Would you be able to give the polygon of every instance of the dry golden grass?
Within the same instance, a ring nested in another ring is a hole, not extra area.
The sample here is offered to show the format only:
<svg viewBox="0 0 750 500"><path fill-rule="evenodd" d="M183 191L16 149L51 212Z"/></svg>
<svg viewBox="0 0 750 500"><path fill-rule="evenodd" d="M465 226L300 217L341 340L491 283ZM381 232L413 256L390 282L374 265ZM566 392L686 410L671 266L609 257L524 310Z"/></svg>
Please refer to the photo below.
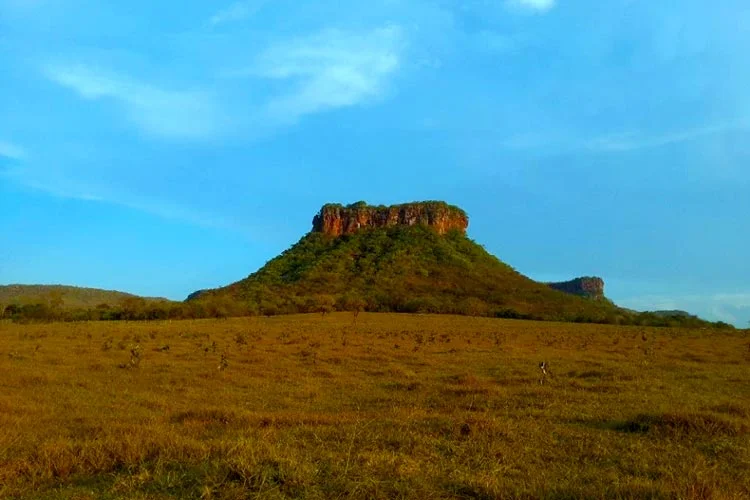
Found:
<svg viewBox="0 0 750 500"><path fill-rule="evenodd" d="M37 325L0 323L0 498L85 499L114 498L652 498L750 498L750 339L739 333L529 322L462 317L361 314L354 328L351 313L320 315L146 323L92 323ZM540 385L539 361L548 360L553 375Z"/></svg>

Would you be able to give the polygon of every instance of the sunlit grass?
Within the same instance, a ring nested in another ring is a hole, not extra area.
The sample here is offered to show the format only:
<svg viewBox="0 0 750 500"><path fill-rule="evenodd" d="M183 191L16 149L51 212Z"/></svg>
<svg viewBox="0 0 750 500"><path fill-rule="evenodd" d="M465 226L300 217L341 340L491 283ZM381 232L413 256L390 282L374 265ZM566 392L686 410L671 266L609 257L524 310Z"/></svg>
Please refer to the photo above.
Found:
<svg viewBox="0 0 750 500"><path fill-rule="evenodd" d="M578 498L583 497L750 498L750 341L744 333L527 322L464 317L361 314L354 328L351 314L339 314L196 321L30 325L0 323L0 498L393 498ZM553 374L541 383L540 361L547 361Z"/></svg>

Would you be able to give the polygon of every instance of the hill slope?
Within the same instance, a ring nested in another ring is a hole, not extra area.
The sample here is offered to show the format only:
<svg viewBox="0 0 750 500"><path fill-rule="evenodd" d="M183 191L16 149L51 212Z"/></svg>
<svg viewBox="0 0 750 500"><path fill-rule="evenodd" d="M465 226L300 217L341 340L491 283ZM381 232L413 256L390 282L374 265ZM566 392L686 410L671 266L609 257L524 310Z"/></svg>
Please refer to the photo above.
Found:
<svg viewBox="0 0 750 500"><path fill-rule="evenodd" d="M432 217L430 210L421 213L422 203L389 207L374 207L358 204L350 207L327 205L315 219L316 230L307 234L296 244L249 277L226 287L192 294L188 301L227 300L241 304L251 312L274 313L307 312L329 308L382 311L451 313L574 321L626 321L631 314L618 308L608 301L594 301L561 292L527 278L486 251L463 233L468 221L462 211L454 213L463 223L451 224L449 213L444 217ZM399 223L399 216L393 216L394 223L357 224L356 229L341 231L342 227L352 227L354 221L388 220L376 214L399 213L399 210L425 215ZM433 220L448 228L442 233L432 226ZM342 219L344 224L329 222L332 217ZM448 205L437 205L455 210L460 210Z"/></svg>
<svg viewBox="0 0 750 500"><path fill-rule="evenodd" d="M186 305L199 314L212 316L254 314L276 314L341 310L448 313L512 318L666 326L709 326L708 322L695 317L660 316L652 313L641 313L618 307L603 296L603 281L598 278L582 278L569 283L583 282L582 289L595 288L595 293L577 294L564 287L568 293L529 279L498 259L465 235L469 216L460 208L438 201L389 206L369 206L364 201L347 206L337 204L325 205L313 219L313 229L290 248L248 277L226 287L195 292L188 297Z"/></svg>
<svg viewBox="0 0 750 500"><path fill-rule="evenodd" d="M127 299L140 298L135 295L123 292L61 285L29 285L14 284L10 285L0 285L0 304L10 305L53 304L64 309L90 308L105 304L112 306L122 305ZM148 301L166 301L166 299L156 298L143 298Z"/></svg>
<svg viewBox="0 0 750 500"><path fill-rule="evenodd" d="M56 321L136 319L158 319L168 317L172 309L181 307L180 303L173 302L162 298L146 298L122 292L61 285L24 285L14 284L0 286L0 319L10 319L16 321Z"/></svg>

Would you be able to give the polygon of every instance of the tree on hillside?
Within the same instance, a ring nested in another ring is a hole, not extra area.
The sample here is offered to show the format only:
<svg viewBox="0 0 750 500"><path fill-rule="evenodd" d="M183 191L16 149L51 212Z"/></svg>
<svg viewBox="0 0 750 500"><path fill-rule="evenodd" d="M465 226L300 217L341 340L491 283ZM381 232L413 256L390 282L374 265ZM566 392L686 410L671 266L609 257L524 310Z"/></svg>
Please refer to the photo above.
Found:
<svg viewBox="0 0 750 500"><path fill-rule="evenodd" d="M50 290L47 295L47 305L50 313L52 317L49 319L58 319L62 317L64 304L63 293L61 290Z"/></svg>

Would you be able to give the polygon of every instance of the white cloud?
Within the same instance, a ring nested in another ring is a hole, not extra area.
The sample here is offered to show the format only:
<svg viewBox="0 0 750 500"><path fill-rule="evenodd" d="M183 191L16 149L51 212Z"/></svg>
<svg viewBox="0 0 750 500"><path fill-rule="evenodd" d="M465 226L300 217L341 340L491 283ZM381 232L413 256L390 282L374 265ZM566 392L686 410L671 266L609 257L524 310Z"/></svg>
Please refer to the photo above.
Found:
<svg viewBox="0 0 750 500"><path fill-rule="evenodd" d="M401 30L393 25L367 32L355 34L334 30L328 30L312 36L279 43L269 48L260 55L256 64L246 75L289 83L291 91L272 97L266 108L272 119L283 122L294 122L305 115L331 109L353 106L381 96L385 90L389 79L400 66L400 55L403 44Z"/></svg>
<svg viewBox="0 0 750 500"><path fill-rule="evenodd" d="M0 157L3 157L18 161L26 158L27 154L25 150L19 146L12 143L0 140Z"/></svg>
<svg viewBox="0 0 750 500"><path fill-rule="evenodd" d="M171 138L201 138L215 135L218 127L218 114L211 95L207 92L191 90L167 90L129 78L91 68L85 65L53 65L44 69L47 77L60 85L74 90L83 98L89 100L112 99L123 105L130 120L148 134Z"/></svg>
<svg viewBox="0 0 750 500"><path fill-rule="evenodd" d="M508 0L508 4L514 7L541 12L545 12L551 10L556 4L556 0Z"/></svg>
<svg viewBox="0 0 750 500"><path fill-rule="evenodd" d="M266 2L266 0L249 0L236 2L219 11L209 19L209 24L212 26L217 26L223 24L242 21L252 16L260 10Z"/></svg>

